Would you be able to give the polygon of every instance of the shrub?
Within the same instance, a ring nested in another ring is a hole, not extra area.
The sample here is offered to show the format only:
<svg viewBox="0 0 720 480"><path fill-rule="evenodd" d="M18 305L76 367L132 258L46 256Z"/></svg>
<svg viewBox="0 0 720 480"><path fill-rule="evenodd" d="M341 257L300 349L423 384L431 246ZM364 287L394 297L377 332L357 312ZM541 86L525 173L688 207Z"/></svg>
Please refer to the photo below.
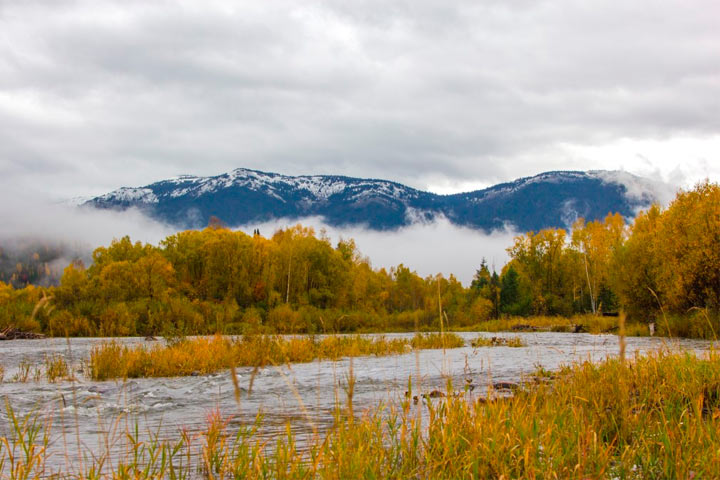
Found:
<svg viewBox="0 0 720 480"><path fill-rule="evenodd" d="M282 333L297 333L300 329L300 315L287 304L283 304L272 309L268 314L268 324L275 332Z"/></svg>

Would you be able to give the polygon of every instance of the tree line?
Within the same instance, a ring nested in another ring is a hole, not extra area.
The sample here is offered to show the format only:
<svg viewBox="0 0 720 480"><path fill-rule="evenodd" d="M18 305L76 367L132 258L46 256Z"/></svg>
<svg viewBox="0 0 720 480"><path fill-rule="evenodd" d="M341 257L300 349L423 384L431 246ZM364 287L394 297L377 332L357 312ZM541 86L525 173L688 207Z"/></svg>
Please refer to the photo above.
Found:
<svg viewBox="0 0 720 480"><path fill-rule="evenodd" d="M570 232L560 229L550 229L518 236L509 251L512 260L503 269L502 280L512 286L506 305L506 312L522 315L535 314L568 315L577 312L606 312L624 309L632 319L651 321L664 314L685 315L699 310L717 315L720 305L720 186L705 182L688 191L680 191L666 210L656 205L638 214L629 225L619 214L609 215L602 221L586 222L580 219L575 222Z"/></svg>
<svg viewBox="0 0 720 480"><path fill-rule="evenodd" d="M372 330L437 329L441 320L447 328L467 327L504 316L598 314L623 310L635 321L654 321L660 314L691 314L696 311L715 318L720 310L720 186L707 182L680 193L666 210L653 205L629 223L617 213L598 221L577 220L570 230L548 229L519 235L508 249L510 260L500 272L492 271L484 260L467 288L452 275L422 277L403 264L389 269L374 269L350 238L333 244L324 234L299 225L277 231L270 238L233 231L216 222L204 230L190 230L171 235L155 246L122 238L95 250L89 267L77 260L66 267L57 286L15 288L0 281L0 326L9 325L59 336L128 335L276 332L342 332Z"/></svg>

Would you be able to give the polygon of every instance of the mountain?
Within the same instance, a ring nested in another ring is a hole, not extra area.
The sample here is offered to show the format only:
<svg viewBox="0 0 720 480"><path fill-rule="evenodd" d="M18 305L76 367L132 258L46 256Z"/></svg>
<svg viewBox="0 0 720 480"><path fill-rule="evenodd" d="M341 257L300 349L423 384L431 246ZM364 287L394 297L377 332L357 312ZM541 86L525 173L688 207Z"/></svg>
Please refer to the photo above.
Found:
<svg viewBox="0 0 720 480"><path fill-rule="evenodd" d="M361 225L378 230L389 230L444 216L454 224L487 231L513 226L522 231L537 230L548 227L566 227L580 216L590 220L602 218L610 212L618 212L627 217L657 201L655 186L651 181L621 171L562 171L548 172L481 190L451 195L440 195L418 190L392 181L334 176L289 176L240 168L228 173L211 177L181 176L137 188L126 187L86 201L83 205L103 209L119 209L138 208L154 218L180 228L196 228L206 226L211 216L217 217L229 226L251 225L280 218L291 220L312 216L321 216L331 226Z"/></svg>

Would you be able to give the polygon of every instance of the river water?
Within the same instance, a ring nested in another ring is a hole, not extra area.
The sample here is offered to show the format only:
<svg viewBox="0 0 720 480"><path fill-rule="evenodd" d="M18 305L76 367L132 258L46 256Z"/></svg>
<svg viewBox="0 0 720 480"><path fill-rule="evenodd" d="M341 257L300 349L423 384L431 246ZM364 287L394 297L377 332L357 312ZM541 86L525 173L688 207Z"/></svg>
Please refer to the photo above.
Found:
<svg viewBox="0 0 720 480"><path fill-rule="evenodd" d="M351 359L267 367L253 375L252 368L237 369L242 393L237 403L229 372L193 377L138 379L123 381L91 382L78 373L78 380L53 383L30 380L24 383L11 381L23 362L38 364L48 355L61 354L77 369L92 347L110 339L89 338L0 341L0 364L5 367L5 380L0 385L0 397L7 399L18 414L39 413L45 421L53 421L52 466L65 470L75 463L104 449L111 451L129 426L138 425L140 432L152 432L162 438L177 437L181 429L192 432L203 428L210 413L215 411L232 418L232 425L251 424L260 411L265 415L260 435L268 438L282 431L289 420L300 439L314 429L322 431L331 424L336 405L345 401L344 387L350 368ZM536 333L461 333L468 346L449 350L426 350L393 356L353 358L352 365L355 382L353 402L356 412L375 406L380 402L396 402L402 398L411 376L415 393L446 389L448 378L461 390L468 378L478 387L467 395L484 397L489 383L501 381L517 382L540 366L550 370L579 361L597 361L618 353L618 336L540 332ZM709 348L710 342L695 340L674 340L646 337L631 337L627 339L627 356L666 346L701 351ZM528 345L520 348L498 347L471 348L468 343L479 335L519 337ZM0 408L0 434L7 435L10 427L6 408ZM120 338L114 340L124 344L146 344L143 338ZM386 337L411 337L413 334L387 334ZM248 392L251 377L253 381L252 391Z"/></svg>

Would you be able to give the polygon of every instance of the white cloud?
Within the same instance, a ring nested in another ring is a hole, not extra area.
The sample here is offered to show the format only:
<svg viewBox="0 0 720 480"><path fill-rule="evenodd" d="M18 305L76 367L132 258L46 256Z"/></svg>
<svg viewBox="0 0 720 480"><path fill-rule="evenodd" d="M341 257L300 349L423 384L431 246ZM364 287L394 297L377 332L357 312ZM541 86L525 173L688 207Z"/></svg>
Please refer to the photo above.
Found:
<svg viewBox="0 0 720 480"><path fill-rule="evenodd" d="M452 274L467 286L484 258L490 267L494 265L498 273L508 260L508 255L505 249L511 246L517 233L509 229L488 234L478 231L457 226L442 218L430 223L420 223L394 231L376 231L358 227L342 228L328 226L319 218L313 217L294 221L280 220L238 228L250 234L255 228L259 228L262 235L269 237L278 229L299 224L313 227L317 234L324 230L334 245L342 238L346 239L353 238L361 254L369 258L373 268L389 268L402 264L424 277L440 273L447 277Z"/></svg>
<svg viewBox="0 0 720 480"><path fill-rule="evenodd" d="M691 188L697 183L706 179L720 182L720 135L701 137L682 135L671 138L653 139L636 139L624 138L598 146L580 145L562 145L568 155L579 160L600 165L607 169L625 170L649 180L648 185L653 183L660 188L660 196L667 204L667 190L658 186L664 183L676 188Z"/></svg>
<svg viewBox="0 0 720 480"><path fill-rule="evenodd" d="M641 205L637 208L645 208L650 201L657 202L662 206L668 206L677 193L679 186L653 177L639 177L622 170L612 170L608 171L595 171L591 173L606 182L615 183L624 186L628 197Z"/></svg>
<svg viewBox="0 0 720 480"><path fill-rule="evenodd" d="M155 244L168 235L174 232L173 228L152 220L137 210L130 210L122 212L81 208L66 204L51 203L28 193L5 189L0 195L0 242L16 241L19 239L47 241L51 244L63 243L78 250L89 251L99 246L107 245L114 239L129 235L133 241L140 241Z"/></svg>

